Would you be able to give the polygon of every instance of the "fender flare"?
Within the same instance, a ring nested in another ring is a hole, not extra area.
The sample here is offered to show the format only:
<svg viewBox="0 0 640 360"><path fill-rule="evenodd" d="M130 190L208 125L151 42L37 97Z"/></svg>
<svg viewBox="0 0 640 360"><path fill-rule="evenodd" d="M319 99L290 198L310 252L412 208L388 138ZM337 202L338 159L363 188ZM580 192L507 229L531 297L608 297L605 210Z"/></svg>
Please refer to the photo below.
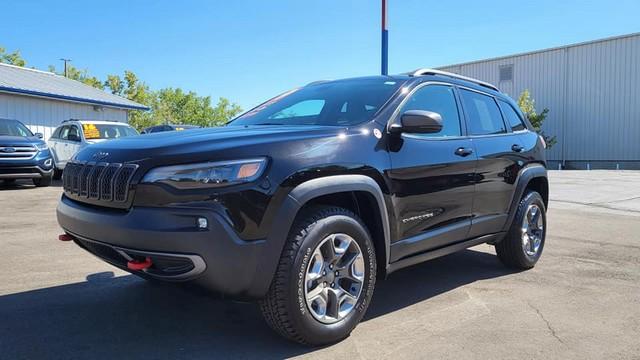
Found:
<svg viewBox="0 0 640 360"><path fill-rule="evenodd" d="M390 228L387 208L381 188L372 178L364 175L335 175L308 180L298 185L290 191L277 212L266 240L262 255L263 259L256 270L255 282L257 293L263 295L267 292L277 268L281 255L291 227L297 214L304 205L311 200L320 196L337 193L357 191L367 192L374 197L379 207L384 235L385 254L386 260L385 269L388 268L390 244Z"/></svg>
<svg viewBox="0 0 640 360"><path fill-rule="evenodd" d="M519 173L516 182L516 186L511 200L508 217L503 229L503 231L508 231L511 226L517 210L518 204L523 195L527 185L533 178L543 178L547 179L547 169L541 164L532 164L523 168Z"/></svg>

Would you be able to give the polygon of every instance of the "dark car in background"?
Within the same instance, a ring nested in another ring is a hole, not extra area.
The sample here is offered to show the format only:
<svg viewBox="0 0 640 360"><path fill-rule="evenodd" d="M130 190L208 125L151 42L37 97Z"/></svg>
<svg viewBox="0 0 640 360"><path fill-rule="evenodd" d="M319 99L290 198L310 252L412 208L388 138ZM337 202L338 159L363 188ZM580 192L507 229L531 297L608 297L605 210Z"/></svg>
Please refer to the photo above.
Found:
<svg viewBox="0 0 640 360"><path fill-rule="evenodd" d="M16 120L4 119L0 119L0 180L3 180L5 184L14 182L18 179L31 179L36 186L50 186L53 172L53 162L51 154L47 145L42 139L42 135L33 133L23 124Z"/></svg>
<svg viewBox="0 0 640 360"><path fill-rule="evenodd" d="M184 125L170 124L166 124L164 125L159 125L146 128L140 133L145 134L147 134L160 132L175 131L181 131L191 129L201 128L201 126L193 125Z"/></svg>

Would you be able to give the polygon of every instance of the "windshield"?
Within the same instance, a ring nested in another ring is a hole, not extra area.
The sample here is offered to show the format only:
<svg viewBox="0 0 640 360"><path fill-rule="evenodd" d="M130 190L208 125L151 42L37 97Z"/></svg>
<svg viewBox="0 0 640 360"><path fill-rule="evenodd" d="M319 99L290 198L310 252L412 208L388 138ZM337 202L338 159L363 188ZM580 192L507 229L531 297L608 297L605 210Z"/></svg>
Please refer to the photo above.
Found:
<svg viewBox="0 0 640 360"><path fill-rule="evenodd" d="M137 131L131 127L126 125L110 124L102 124L84 123L82 124L84 135L86 140L103 139L113 139L125 137L138 135Z"/></svg>
<svg viewBox="0 0 640 360"><path fill-rule="evenodd" d="M27 137L31 137L35 135L31 132L28 128L18 121L12 120L0 119L0 136L10 136Z"/></svg>
<svg viewBox="0 0 640 360"><path fill-rule="evenodd" d="M379 78L370 78L366 79L353 79L327 82L311 85L288 92L270 100L242 115L228 125L313 125L348 126L371 120L375 114L397 90L403 82Z"/></svg>

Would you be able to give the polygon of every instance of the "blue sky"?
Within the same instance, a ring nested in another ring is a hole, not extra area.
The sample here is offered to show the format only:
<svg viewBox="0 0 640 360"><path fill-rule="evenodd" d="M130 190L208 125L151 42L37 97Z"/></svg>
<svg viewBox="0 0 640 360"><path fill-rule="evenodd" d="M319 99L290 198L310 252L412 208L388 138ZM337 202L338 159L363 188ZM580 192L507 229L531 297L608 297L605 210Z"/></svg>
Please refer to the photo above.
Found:
<svg viewBox="0 0 640 360"><path fill-rule="evenodd" d="M186 1L112 1L9 1L3 4L0 25L0 45L10 50L19 49L31 65L44 70L51 63L61 69L60 57L72 58L75 66L89 69L92 74L101 78L130 69L153 88L178 87L214 97L224 96L246 108L286 90L315 80L377 74L380 70L380 0ZM640 0L594 1L475 1L389 0L389 73L400 73L420 67L430 67L498 56L640 31Z"/></svg>

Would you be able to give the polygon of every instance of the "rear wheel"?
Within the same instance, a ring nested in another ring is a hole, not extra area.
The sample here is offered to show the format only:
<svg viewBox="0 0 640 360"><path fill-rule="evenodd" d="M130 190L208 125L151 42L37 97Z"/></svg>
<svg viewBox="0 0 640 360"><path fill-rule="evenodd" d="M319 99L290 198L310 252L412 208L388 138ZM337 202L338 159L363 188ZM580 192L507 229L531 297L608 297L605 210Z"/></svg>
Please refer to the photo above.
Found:
<svg viewBox="0 0 640 360"><path fill-rule="evenodd" d="M544 247L546 234L546 210L544 202L540 194L534 191L529 191L524 195L519 204L516 214L509 231L504 239L495 245L497 255L503 264L509 267L519 269L529 269L535 266L541 255Z"/></svg>
<svg viewBox="0 0 640 360"><path fill-rule="evenodd" d="M275 275L267 295L260 303L264 318L271 327L286 338L305 344L320 345L336 342L347 337L363 317L371 300L375 284L376 268L375 250L368 231L357 216L347 209L336 207L317 207L304 212L295 222L284 249Z"/></svg>
<svg viewBox="0 0 640 360"><path fill-rule="evenodd" d="M49 176L45 176L41 178L35 179L33 179L33 182L36 187L46 187L51 185L52 180L52 176L50 174Z"/></svg>

